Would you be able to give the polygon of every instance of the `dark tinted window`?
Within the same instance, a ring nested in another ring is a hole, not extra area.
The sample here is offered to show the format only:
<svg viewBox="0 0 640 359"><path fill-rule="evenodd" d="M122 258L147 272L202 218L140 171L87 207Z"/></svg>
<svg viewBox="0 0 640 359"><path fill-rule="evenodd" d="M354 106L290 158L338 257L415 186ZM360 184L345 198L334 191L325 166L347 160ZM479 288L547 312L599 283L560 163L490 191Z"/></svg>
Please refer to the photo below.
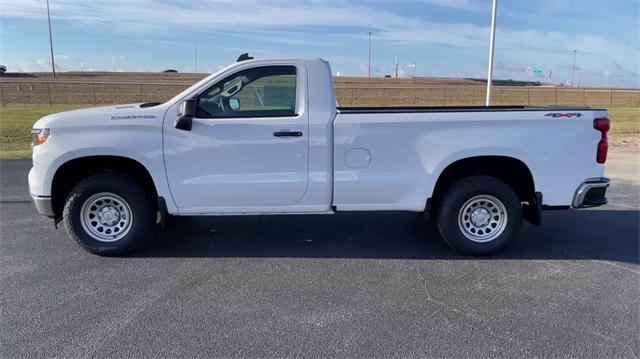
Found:
<svg viewBox="0 0 640 359"><path fill-rule="evenodd" d="M291 116L295 115L296 107L296 68L292 66L268 66L248 69L236 73L224 79L208 89L198 97L198 110L197 117L203 118L224 117L268 117Z"/></svg>

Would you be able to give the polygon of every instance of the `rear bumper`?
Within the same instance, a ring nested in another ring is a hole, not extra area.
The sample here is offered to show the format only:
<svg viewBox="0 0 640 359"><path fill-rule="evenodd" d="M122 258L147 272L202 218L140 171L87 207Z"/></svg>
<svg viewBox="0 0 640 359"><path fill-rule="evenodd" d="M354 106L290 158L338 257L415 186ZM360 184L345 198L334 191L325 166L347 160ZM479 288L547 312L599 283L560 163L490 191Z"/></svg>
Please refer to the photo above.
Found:
<svg viewBox="0 0 640 359"><path fill-rule="evenodd" d="M54 217L54 210L53 212L51 197L45 196L40 196L32 195L32 199L36 208L37 212L42 215L52 218Z"/></svg>
<svg viewBox="0 0 640 359"><path fill-rule="evenodd" d="M599 178L591 178L586 180L577 188L573 198L572 205L573 208L581 208L594 207L607 204L606 191L610 183L610 179L603 177Z"/></svg>

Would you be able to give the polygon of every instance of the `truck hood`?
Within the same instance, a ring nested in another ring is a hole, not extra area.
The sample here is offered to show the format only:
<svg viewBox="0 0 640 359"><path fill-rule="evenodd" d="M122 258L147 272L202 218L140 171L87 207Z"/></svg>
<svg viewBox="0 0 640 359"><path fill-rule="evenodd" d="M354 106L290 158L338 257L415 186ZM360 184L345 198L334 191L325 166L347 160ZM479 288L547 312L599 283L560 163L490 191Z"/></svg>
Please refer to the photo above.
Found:
<svg viewBox="0 0 640 359"><path fill-rule="evenodd" d="M74 127L92 125L109 125L129 123L138 123L141 121L161 120L164 113L164 106L146 103L136 103L134 104L128 104L105 106L81 109L57 113L43 117L34 124L33 128L49 128L73 126Z"/></svg>

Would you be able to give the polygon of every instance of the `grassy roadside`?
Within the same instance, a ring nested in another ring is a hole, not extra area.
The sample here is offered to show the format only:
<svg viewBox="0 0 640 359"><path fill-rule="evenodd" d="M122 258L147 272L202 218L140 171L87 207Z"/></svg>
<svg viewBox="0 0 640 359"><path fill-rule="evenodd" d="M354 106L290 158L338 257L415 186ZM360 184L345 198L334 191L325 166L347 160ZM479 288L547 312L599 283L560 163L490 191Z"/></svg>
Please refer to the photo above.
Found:
<svg viewBox="0 0 640 359"><path fill-rule="evenodd" d="M609 137L614 146L636 146L640 145L640 108L611 108L609 111L609 117L611 120L611 129L609 135Z"/></svg>
<svg viewBox="0 0 640 359"><path fill-rule="evenodd" d="M30 144L31 140L30 131L34 123L40 118L49 114L75 109L83 107L79 105L28 105L26 106L10 106L4 107L0 106L0 159L12 159L29 158L31 154Z"/></svg>
<svg viewBox="0 0 640 359"><path fill-rule="evenodd" d="M12 159L27 158L31 157L30 140L30 130L34 122L45 115L85 107L80 105L29 105L25 106L18 106L0 107L0 159ZM640 145L640 108L610 108L609 115L612 120L612 126L610 137L616 145Z"/></svg>

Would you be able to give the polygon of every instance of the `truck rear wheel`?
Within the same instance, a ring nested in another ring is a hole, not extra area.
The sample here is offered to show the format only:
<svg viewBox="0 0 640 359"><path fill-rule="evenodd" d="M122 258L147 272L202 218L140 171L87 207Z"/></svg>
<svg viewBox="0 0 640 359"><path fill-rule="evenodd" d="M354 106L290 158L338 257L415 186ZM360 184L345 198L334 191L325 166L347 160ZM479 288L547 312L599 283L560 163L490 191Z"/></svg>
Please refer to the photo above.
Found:
<svg viewBox="0 0 640 359"><path fill-rule="evenodd" d="M118 255L127 253L139 245L152 235L157 212L146 190L134 180L122 175L107 173L101 173L85 179L76 185L67 197L63 213L63 220L64 226L70 237L89 252L100 255Z"/></svg>
<svg viewBox="0 0 640 359"><path fill-rule="evenodd" d="M451 186L444 195L438 209L437 218L438 229L445 240L450 246L466 254L475 255L490 255L502 250L518 233L522 223L522 208L518 196L510 186L496 178L488 176L473 176L460 180Z"/></svg>

